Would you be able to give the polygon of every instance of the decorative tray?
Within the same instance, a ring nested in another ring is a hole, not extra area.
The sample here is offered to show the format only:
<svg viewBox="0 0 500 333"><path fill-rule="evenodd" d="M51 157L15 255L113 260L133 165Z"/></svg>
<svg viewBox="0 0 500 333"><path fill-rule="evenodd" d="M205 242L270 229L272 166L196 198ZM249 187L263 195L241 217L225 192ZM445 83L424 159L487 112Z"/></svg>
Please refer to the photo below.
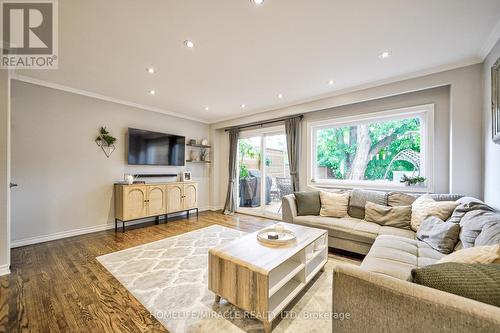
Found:
<svg viewBox="0 0 500 333"><path fill-rule="evenodd" d="M282 246L287 245L296 241L296 237L293 231L287 229L277 232L275 228L271 227L269 228L265 228L258 232L257 237L258 241L265 244L277 246ZM272 238L273 236L278 238L274 239Z"/></svg>

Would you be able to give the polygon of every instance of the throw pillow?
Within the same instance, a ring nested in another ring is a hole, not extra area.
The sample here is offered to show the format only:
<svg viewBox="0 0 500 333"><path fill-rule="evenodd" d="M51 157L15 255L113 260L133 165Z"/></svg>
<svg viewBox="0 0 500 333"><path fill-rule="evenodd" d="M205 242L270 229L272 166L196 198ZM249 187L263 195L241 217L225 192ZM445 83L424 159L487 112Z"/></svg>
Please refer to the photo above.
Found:
<svg viewBox="0 0 500 333"><path fill-rule="evenodd" d="M398 206L411 206L413 202L418 198L415 196L400 192L390 192L388 195L388 205L393 207Z"/></svg>
<svg viewBox="0 0 500 333"><path fill-rule="evenodd" d="M410 229L411 218L411 214L412 210L411 206L405 206L393 207L381 205L376 204L371 202L367 202L365 206L365 220L369 222L373 222L385 226L389 226L406 229Z"/></svg>
<svg viewBox="0 0 500 333"><path fill-rule="evenodd" d="M346 216L347 214L349 202L349 192L341 193L333 193L322 191L320 191L320 201L321 203L320 216L333 217L341 218Z"/></svg>
<svg viewBox="0 0 500 333"><path fill-rule="evenodd" d="M431 196L426 194L427 195L423 195L416 199L412 206L411 228L415 231L417 231L420 225L426 218L430 216L434 216L439 218L445 222L452 214L454 210L458 205L458 203L451 201L435 201Z"/></svg>
<svg viewBox="0 0 500 333"><path fill-rule="evenodd" d="M462 263L467 263L474 264L472 263L487 264L500 264L500 244L495 245L487 246L480 246L462 249L452 253L440 259L437 263L453 262Z"/></svg>
<svg viewBox="0 0 500 333"><path fill-rule="evenodd" d="M360 219L364 219L365 215L365 206L368 201L381 205L387 205L387 193L385 192L354 189L351 193L349 204L348 212L349 216Z"/></svg>
<svg viewBox="0 0 500 333"><path fill-rule="evenodd" d="M411 273L415 283L454 294L496 306L500 306L500 265L470 264L448 263L430 265L420 268L413 269Z"/></svg>
<svg viewBox="0 0 500 333"><path fill-rule="evenodd" d="M453 252L460 232L460 228L459 224L449 222L445 222L438 218L433 216L426 219L420 226L416 234L417 239L421 240L440 252L446 254Z"/></svg>
<svg viewBox="0 0 500 333"><path fill-rule="evenodd" d="M296 201L297 207L297 216L312 215L319 215L320 210L321 206L320 202L319 191L303 191L301 192L296 192L294 193Z"/></svg>

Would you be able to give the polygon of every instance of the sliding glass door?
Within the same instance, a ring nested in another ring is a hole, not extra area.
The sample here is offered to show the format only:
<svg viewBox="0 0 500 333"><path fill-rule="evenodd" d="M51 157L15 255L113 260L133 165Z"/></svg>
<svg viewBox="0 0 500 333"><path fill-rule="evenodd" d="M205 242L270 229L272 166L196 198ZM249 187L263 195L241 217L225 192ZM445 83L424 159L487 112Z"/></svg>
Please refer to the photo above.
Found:
<svg viewBox="0 0 500 333"><path fill-rule="evenodd" d="M274 217L275 218L281 217L281 198L285 195L292 193L285 134L283 126L242 132L239 141L239 149L238 168L239 180L238 211L244 213L255 215Z"/></svg>

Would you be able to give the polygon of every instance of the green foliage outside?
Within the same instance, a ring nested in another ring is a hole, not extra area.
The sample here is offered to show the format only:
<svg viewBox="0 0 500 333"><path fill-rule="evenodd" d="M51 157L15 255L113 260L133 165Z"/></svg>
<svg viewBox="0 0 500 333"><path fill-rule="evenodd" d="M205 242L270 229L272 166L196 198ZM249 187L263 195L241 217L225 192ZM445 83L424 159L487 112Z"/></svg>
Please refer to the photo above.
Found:
<svg viewBox="0 0 500 333"><path fill-rule="evenodd" d="M317 166L328 168L328 179L352 179L353 168L365 167L363 180L382 180L391 161L399 152L408 149L420 153L420 118L414 118L410 119L394 120L368 124L369 141L367 137L360 143L356 142L360 139L360 128L356 126L322 129L317 132ZM387 176L388 181L393 179L393 171L414 171L414 165L406 161L395 161L392 166ZM364 159L368 164L356 163ZM370 146L362 149L361 144ZM363 151L368 153L361 156Z"/></svg>

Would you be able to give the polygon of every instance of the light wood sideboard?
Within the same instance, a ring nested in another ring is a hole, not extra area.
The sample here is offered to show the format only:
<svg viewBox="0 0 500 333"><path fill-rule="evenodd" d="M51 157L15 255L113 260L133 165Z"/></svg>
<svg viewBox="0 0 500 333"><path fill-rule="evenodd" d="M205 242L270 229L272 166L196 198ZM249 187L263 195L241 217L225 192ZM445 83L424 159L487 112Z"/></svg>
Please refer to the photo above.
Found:
<svg viewBox="0 0 500 333"><path fill-rule="evenodd" d="M215 301L219 302L221 297L242 309L247 311L263 322L265 333L272 332L272 322L314 277L319 271L323 270L327 260L328 249L327 242L327 231L319 229L284 223L287 229L293 230L297 238L296 242L284 247L270 247L261 243L257 239L257 232L251 233L229 243L209 249L209 263L208 286L211 291L215 293Z"/></svg>
<svg viewBox="0 0 500 333"><path fill-rule="evenodd" d="M198 184L195 182L170 182L168 183L136 184L129 185L119 184L115 184L115 232L118 227L118 221L122 221L122 231L125 232L125 222L151 217L156 217L156 223L159 223L159 217L164 216L168 221L168 214L182 212L186 211L189 217L190 210L195 210L198 216Z"/></svg>

